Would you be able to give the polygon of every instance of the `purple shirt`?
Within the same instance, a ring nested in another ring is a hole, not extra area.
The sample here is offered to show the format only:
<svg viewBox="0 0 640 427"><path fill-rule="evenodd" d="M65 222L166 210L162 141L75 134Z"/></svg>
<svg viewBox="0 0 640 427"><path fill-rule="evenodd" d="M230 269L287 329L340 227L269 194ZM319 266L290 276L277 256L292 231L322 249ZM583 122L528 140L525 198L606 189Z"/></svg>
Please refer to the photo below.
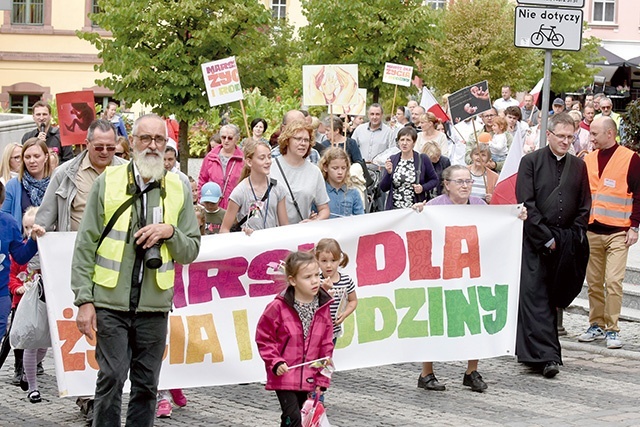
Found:
<svg viewBox="0 0 640 427"><path fill-rule="evenodd" d="M443 194L429 201L426 205L452 205L454 204L447 194ZM480 198L475 196L470 196L467 204L476 205L486 205L486 202Z"/></svg>

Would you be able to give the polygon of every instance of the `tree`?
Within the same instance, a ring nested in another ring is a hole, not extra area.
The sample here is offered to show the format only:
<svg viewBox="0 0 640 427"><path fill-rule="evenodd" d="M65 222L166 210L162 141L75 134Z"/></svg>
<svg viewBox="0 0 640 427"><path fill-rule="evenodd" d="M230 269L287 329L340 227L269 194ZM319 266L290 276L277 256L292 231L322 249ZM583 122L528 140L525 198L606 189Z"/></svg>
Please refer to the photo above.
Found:
<svg viewBox="0 0 640 427"><path fill-rule="evenodd" d="M598 50L598 46L600 46L600 39L592 36L583 39L580 51L573 51L553 50L552 56L551 90L556 93L571 92L583 87L592 84L594 75L601 69L587 65L599 62L600 57ZM541 67L545 66L542 51L541 54ZM584 29L588 26L585 22Z"/></svg>
<svg viewBox="0 0 640 427"><path fill-rule="evenodd" d="M539 58L534 49L519 49L514 46L514 5L507 0L458 0L450 3L447 10L443 11L437 24L439 31L429 41L431 47L425 51L423 62L425 83L438 89L441 93L454 91L482 80L488 80L492 98L499 97L501 85L509 85L516 90L530 89L539 77Z"/></svg>
<svg viewBox="0 0 640 427"><path fill-rule="evenodd" d="M241 83L244 87L260 85L268 94L287 77L285 71L287 53L282 51L278 41L291 35L291 30L281 23L275 26L270 13L258 0L220 0L213 2L205 0L99 0L100 13L92 15L92 19L103 29L111 32L112 37L103 37L96 33L78 32L79 36L95 45L103 62L95 68L110 75L97 83L110 88L121 98L130 102L138 101L151 106L157 114L167 116L174 113L180 124L180 151L182 169L186 172L188 153L188 124L203 116L209 108L201 67L202 63L235 55L240 73Z"/></svg>
<svg viewBox="0 0 640 427"><path fill-rule="evenodd" d="M382 84L382 78L385 61L414 66L420 53L428 48L427 38L432 31L433 13L431 9L423 6L422 0L382 0L374 1L354 0L346 3L339 0L305 0L303 4L303 11L309 23L306 27L300 28L303 64L359 64L359 87L367 89L374 102L378 102L382 90L391 98L394 85Z"/></svg>

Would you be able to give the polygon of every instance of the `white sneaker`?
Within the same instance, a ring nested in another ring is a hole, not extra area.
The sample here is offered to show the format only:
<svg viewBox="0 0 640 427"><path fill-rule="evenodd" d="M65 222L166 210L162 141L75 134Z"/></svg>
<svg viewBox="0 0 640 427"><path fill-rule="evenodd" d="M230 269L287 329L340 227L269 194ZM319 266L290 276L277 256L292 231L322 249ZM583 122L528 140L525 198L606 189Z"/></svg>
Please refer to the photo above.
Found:
<svg viewBox="0 0 640 427"><path fill-rule="evenodd" d="M589 327L587 331L578 338L578 341L583 342L591 342L595 340L600 340L605 339L605 334L603 330L596 324L594 324Z"/></svg>
<svg viewBox="0 0 640 427"><path fill-rule="evenodd" d="M618 332L612 331L607 331L606 334L606 345L608 349L617 349L622 348L623 344L621 340Z"/></svg>

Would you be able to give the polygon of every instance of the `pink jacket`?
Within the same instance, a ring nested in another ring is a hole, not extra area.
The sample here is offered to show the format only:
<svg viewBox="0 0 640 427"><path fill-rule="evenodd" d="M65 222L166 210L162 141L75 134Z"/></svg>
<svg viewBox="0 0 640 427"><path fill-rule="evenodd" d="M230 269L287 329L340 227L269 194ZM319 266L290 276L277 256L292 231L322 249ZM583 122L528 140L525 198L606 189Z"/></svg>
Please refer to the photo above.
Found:
<svg viewBox="0 0 640 427"><path fill-rule="evenodd" d="M261 358L264 359L267 376L266 390L314 391L316 386L325 387L330 386L330 378L321 374L319 368L312 368L307 365L293 369L281 376L276 376L275 371L280 364L284 362L289 366L325 357L331 357L334 349L333 340L333 323L329 309L332 299L324 289L320 288L319 299L319 307L314 316L307 339L303 338L302 323L297 312L293 307L294 293L294 288L290 286L268 305L258 322L256 333L256 341Z"/></svg>
<svg viewBox="0 0 640 427"><path fill-rule="evenodd" d="M222 164L219 157L222 146L218 146L210 151L204 159L201 168L198 183L198 196L200 196L201 189L204 184L208 182L216 182L222 190L222 196L219 202L219 206L224 209L227 209L229 197L232 191L238 183L244 165L243 154L242 150L237 147L234 152L228 163L225 171L222 170Z"/></svg>

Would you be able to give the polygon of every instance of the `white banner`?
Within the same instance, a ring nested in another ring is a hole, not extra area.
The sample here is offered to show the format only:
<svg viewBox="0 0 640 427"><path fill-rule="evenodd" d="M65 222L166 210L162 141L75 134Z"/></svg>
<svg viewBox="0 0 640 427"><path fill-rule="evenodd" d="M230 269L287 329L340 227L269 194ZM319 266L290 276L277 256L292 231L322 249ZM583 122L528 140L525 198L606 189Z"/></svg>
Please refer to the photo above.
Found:
<svg viewBox="0 0 640 427"><path fill-rule="evenodd" d="M385 63L385 66L383 74L383 83L393 84L408 87L411 85L413 69L413 67L399 64L389 63Z"/></svg>
<svg viewBox="0 0 640 427"><path fill-rule="evenodd" d="M242 88L240 82L238 70L234 56L231 57L202 64L201 66L209 102L211 107L236 101L243 99Z"/></svg>
<svg viewBox="0 0 640 427"><path fill-rule="evenodd" d="M284 286L271 265L284 259L290 250L309 249L322 238L331 237L337 239L351 260L344 270L357 284L358 308L344 323L345 334L338 341L333 358L337 369L343 370L405 362L462 360L514 355L522 241L522 221L518 220L515 206L429 206L421 213L406 209L256 231L250 237L242 233L205 236L196 262L177 270L174 304L160 382L161 389L204 386L251 382L265 379L264 367L254 340L256 324L265 307ZM77 330L75 322L76 309L69 283L75 233L48 233L39 242L58 385L61 396L93 395L97 370L94 347Z"/></svg>

